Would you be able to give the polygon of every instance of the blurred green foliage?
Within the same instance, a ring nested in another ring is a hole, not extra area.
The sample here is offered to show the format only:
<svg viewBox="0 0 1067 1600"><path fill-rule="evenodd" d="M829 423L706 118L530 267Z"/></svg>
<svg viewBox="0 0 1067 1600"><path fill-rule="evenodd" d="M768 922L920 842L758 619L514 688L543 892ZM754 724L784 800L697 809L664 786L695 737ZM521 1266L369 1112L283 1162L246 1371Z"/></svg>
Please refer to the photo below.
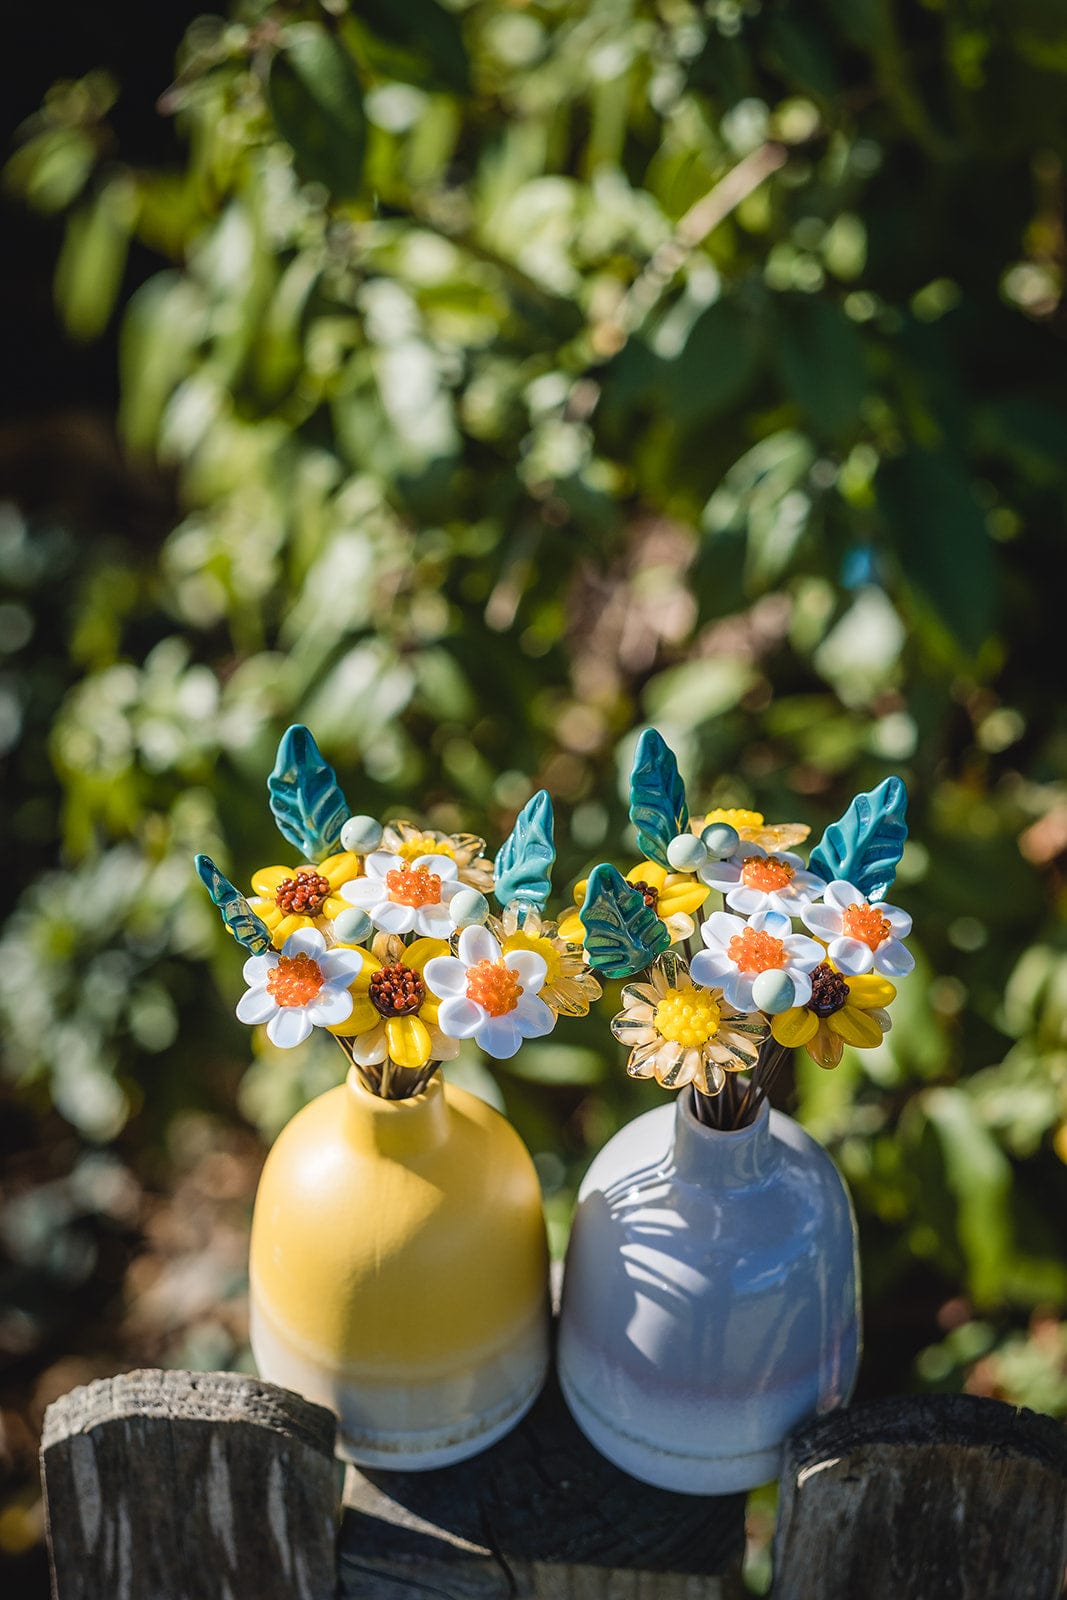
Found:
<svg viewBox="0 0 1067 1600"><path fill-rule="evenodd" d="M519 806L543 783L564 815L560 895L592 856L629 857L622 788L637 727L654 722L677 751L694 806L737 803L820 828L892 770L910 784L912 839L892 898L914 912L919 969L902 988L888 1042L830 1074L797 1062L798 1112L838 1155L860 1209L871 1341L892 1368L925 1344L918 1380L949 1383L1006 1338L1002 1367L1067 1409L1062 1375L1019 1353L1028 1314L1067 1306L1063 1232L1067 1107L1066 778L1061 663L1065 408L1062 373L1067 36L1052 0L812 0L460 0L249 2L191 26L160 110L177 118L186 155L180 170L140 170L125 159L107 123L118 88L99 73L54 89L7 167L7 183L65 226L54 282L59 313L74 338L96 337L121 305L122 433L132 458L174 476L184 513L158 553L116 541L47 556L13 515L0 529L0 562L14 628L0 721L25 791L6 828L38 846L53 780L19 731L33 704L58 705L48 751L62 793L62 843L49 872L30 867L0 948L7 1070L29 1101L51 1100L85 1138L107 1140L133 1115L149 1126L189 1099L231 1105L251 1039L229 1018L240 966L191 872L192 852L206 849L237 883L278 853L263 787L280 731L293 719L311 724L357 809L483 829L494 850ZM498 1074L508 1106L537 1153L558 1244L575 1180L594 1146L652 1095L628 1083L606 1027L610 998L597 1025L561 1027L564 1050L530 1049ZM312 1048L256 1061L238 1095L267 1132L340 1066ZM159 267L126 303L123 271L131 241L155 253Z"/></svg>

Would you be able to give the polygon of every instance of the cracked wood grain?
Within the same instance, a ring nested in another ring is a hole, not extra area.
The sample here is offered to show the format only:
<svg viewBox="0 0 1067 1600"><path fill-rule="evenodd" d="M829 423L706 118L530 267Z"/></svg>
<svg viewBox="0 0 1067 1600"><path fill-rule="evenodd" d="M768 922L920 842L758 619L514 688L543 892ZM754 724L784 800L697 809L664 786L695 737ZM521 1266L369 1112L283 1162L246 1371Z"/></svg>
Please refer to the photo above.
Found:
<svg viewBox="0 0 1067 1600"><path fill-rule="evenodd" d="M336 1421L330 1412L290 1392L241 1374L141 1371L77 1388L47 1408L41 1454L55 1600L247 1600L331 1600L335 1593L338 1474L333 1458Z"/></svg>
<svg viewBox="0 0 1067 1600"><path fill-rule="evenodd" d="M874 1401L834 1414L795 1433L786 1450L775 1549L775 1600L1053 1600L1061 1594L1067 1550L1067 1432L1052 1419L994 1401L967 1396L926 1396Z"/></svg>

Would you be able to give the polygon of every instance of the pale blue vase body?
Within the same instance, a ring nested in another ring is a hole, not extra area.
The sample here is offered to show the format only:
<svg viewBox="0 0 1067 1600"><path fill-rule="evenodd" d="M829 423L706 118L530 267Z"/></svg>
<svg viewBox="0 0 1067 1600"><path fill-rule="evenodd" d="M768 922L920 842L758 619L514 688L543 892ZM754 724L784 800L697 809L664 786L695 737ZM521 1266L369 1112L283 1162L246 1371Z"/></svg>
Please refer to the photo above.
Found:
<svg viewBox="0 0 1067 1600"><path fill-rule="evenodd" d="M633 1476L663 1488L702 1494L723 1494L751 1488L777 1476L782 1442L801 1421L848 1402L861 1352L855 1223L846 1187L825 1150L792 1120L764 1106L754 1124L730 1134L707 1128L696 1119L689 1090L623 1128L595 1159L581 1187L564 1274L558 1361L563 1392L578 1424L602 1453Z"/></svg>

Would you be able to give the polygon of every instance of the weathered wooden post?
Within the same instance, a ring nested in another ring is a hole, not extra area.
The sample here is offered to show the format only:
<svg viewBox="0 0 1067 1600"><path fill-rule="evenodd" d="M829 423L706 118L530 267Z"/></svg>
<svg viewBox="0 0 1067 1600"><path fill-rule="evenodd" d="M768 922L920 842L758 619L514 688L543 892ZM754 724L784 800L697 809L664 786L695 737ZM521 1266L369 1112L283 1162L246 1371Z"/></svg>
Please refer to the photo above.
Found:
<svg viewBox="0 0 1067 1600"><path fill-rule="evenodd" d="M1051 1419L998 1402L966 1396L900 1397L862 1404L826 1417L795 1433L786 1451L775 1549L775 1600L1055 1600L1061 1593L1067 1549L1067 1432Z"/></svg>
<svg viewBox="0 0 1067 1600"><path fill-rule="evenodd" d="M287 1391L240 1374L139 1371L75 1389L47 1408L41 1452L55 1600L262 1600L333 1600L336 1581L336 1542L339 1475L334 1460L334 1414Z"/></svg>

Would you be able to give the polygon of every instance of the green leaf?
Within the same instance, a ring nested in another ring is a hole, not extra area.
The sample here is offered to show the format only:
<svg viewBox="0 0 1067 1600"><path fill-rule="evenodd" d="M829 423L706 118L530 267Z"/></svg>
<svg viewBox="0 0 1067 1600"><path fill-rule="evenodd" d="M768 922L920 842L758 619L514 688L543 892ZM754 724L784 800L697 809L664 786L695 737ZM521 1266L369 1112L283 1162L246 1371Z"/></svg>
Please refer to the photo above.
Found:
<svg viewBox="0 0 1067 1600"><path fill-rule="evenodd" d="M210 857L199 853L194 859L197 873L220 912L225 925L235 940L256 956L272 948L268 927L252 910L247 900L221 872Z"/></svg>
<svg viewBox="0 0 1067 1600"><path fill-rule="evenodd" d="M610 978L626 978L641 970L670 947L670 932L646 903L643 894L629 884L613 866L600 864L590 874L580 916L585 932L585 949L590 965Z"/></svg>
<svg viewBox="0 0 1067 1600"><path fill-rule="evenodd" d="M462 95L470 92L469 62L458 20L434 0L404 0L401 5L392 0L360 0L358 16L350 20L359 24L367 53L376 67L388 76L411 82L422 88L439 87Z"/></svg>
<svg viewBox="0 0 1067 1600"><path fill-rule="evenodd" d="M495 895L502 907L516 900L524 906L544 907L551 888L551 869L556 856L553 838L553 810L550 795L542 789L524 806L495 860Z"/></svg>
<svg viewBox="0 0 1067 1600"><path fill-rule="evenodd" d="M939 1138L947 1183L957 1202L959 1238L967 1261L974 1298L980 1304L998 1302L1012 1260L1013 1246L1010 1213L1012 1170L1010 1162L981 1120L970 1097L960 1088L936 1088L924 1093L921 1106Z"/></svg>
<svg viewBox="0 0 1067 1600"><path fill-rule="evenodd" d="M278 133L292 148L297 169L303 177L322 183L336 200L356 200L361 192L365 135L362 87L352 61L338 42L315 23L300 23L287 30L284 46L271 62L267 95Z"/></svg>
<svg viewBox="0 0 1067 1600"><path fill-rule="evenodd" d="M896 866L902 854L908 831L906 823L907 791L900 777L889 777L873 791L857 795L841 819L827 828L809 860L809 868L829 883L835 880L847 880L872 902L883 900L894 880Z"/></svg>
<svg viewBox="0 0 1067 1600"><path fill-rule="evenodd" d="M116 184L103 190L95 199L80 206L70 217L56 268L55 281L55 302L68 332L79 340L92 340L102 333L110 318L120 290L125 269L135 206L133 191L127 184Z"/></svg>
<svg viewBox="0 0 1067 1600"><path fill-rule="evenodd" d="M814 435L837 440L855 433L867 385L862 341L854 325L837 305L826 298L809 295L779 295L777 305L777 334L775 350L779 374L785 389L806 414Z"/></svg>
<svg viewBox="0 0 1067 1600"><path fill-rule="evenodd" d="M312 862L320 861L338 847L342 828L351 812L331 766L324 760L309 729L298 724L289 728L279 744L275 766L268 780L271 809L281 833Z"/></svg>
<svg viewBox="0 0 1067 1600"><path fill-rule="evenodd" d="M997 578L995 556L983 516L963 466L948 454L914 451L884 464L875 483L879 506L907 582L925 598L966 651L975 656L991 632L996 604Z"/></svg>
<svg viewBox="0 0 1067 1600"><path fill-rule="evenodd" d="M631 772L629 816L637 832L639 846L649 859L664 867L668 867L667 848L673 838L687 830L689 817L684 785L679 774L674 754L656 729L646 729L639 739Z"/></svg>

